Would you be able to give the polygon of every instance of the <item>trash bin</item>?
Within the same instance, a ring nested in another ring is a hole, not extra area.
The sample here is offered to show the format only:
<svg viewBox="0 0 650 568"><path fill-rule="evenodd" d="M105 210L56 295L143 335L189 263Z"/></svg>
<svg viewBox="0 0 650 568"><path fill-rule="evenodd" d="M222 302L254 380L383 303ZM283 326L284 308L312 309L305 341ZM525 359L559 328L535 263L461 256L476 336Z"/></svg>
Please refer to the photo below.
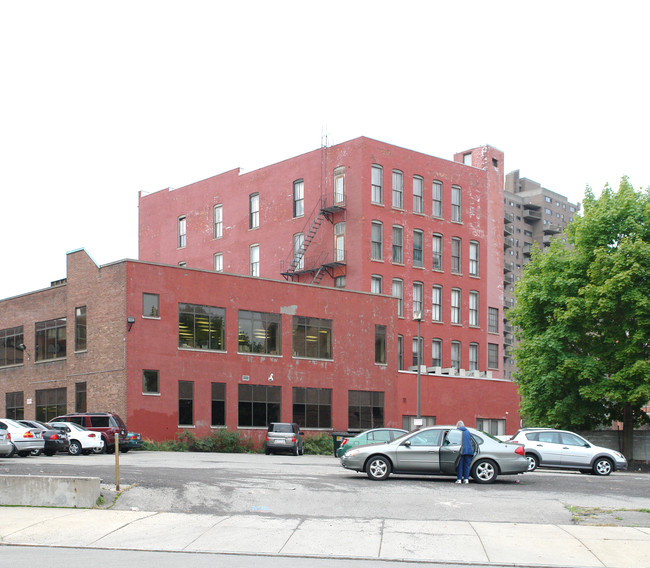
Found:
<svg viewBox="0 0 650 568"><path fill-rule="evenodd" d="M336 458L337 456L337 452L345 438L352 437L356 435L356 433L344 432L331 432L332 439L333 443L333 453Z"/></svg>

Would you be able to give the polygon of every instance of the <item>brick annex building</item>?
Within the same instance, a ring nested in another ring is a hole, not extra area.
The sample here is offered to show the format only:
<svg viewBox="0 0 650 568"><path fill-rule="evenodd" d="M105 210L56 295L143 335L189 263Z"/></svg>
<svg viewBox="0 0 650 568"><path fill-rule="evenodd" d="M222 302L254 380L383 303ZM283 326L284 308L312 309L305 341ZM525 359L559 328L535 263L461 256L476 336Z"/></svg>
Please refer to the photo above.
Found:
<svg viewBox="0 0 650 568"><path fill-rule="evenodd" d="M214 428L239 429L258 439L269 420L298 421L308 431L362 429L379 425L411 427L417 410L416 365L421 349L421 413L427 423L452 423L459 419L498 434L514 432L519 426L517 386L502 378L503 259L503 153L488 146L457 154L452 162L364 138L328 147L244 175L234 170L186 187L140 196L140 259L97 266L83 250L68 254L68 277L47 289L0 301L0 388L6 416L48 419L61 412L110 410L122 414L130 428L154 439L164 439L187 427L202 436Z"/></svg>

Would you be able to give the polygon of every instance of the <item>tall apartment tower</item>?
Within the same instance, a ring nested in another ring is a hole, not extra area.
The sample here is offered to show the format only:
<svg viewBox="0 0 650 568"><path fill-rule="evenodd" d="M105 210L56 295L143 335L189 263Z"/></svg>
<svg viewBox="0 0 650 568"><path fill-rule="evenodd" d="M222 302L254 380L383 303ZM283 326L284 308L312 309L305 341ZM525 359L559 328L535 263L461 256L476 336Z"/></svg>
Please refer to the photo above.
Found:
<svg viewBox="0 0 650 568"><path fill-rule="evenodd" d="M516 282L520 280L523 268L530 258L531 250L535 242L542 249L550 245L551 239L558 238L566 241L563 231L580 209L580 204L570 203L566 197L545 188L538 183L529 179L520 177L519 169L506 174L504 204L504 258L504 304L506 308L515 306L514 287ZM504 377L511 379L515 367L512 358L512 349L514 342L511 326L506 322L504 328Z"/></svg>

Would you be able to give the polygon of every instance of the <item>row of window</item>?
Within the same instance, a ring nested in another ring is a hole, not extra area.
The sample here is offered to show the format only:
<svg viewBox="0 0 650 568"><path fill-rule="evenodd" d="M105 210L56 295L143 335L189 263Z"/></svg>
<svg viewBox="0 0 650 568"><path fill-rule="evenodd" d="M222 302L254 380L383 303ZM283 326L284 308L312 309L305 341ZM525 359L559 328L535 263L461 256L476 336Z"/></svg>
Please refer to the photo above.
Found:
<svg viewBox="0 0 650 568"><path fill-rule="evenodd" d="M54 418L67 413L67 388L61 387L62 388L42 389L35 390L35 419L44 422L48 422ZM19 420L25 419L24 412L24 394L21 390L16 392L8 392L5 396L5 416L10 419ZM86 382L80 382L75 384L75 412L87 412L87 386Z"/></svg>
<svg viewBox="0 0 650 568"><path fill-rule="evenodd" d="M432 342L430 366L435 367L450 367L455 369L459 369L463 368L462 361L462 342L455 340L450 342L450 365L443 365L443 340L439 338L433 338ZM422 337L412 337L412 366L423 365L429 366L428 361L424 358L423 349L423 345L424 341ZM473 342L469 344L468 357L468 371L479 371L479 344ZM488 369L499 369L498 351L498 344L488 343ZM404 369L403 341L403 336L398 335L398 369Z"/></svg>

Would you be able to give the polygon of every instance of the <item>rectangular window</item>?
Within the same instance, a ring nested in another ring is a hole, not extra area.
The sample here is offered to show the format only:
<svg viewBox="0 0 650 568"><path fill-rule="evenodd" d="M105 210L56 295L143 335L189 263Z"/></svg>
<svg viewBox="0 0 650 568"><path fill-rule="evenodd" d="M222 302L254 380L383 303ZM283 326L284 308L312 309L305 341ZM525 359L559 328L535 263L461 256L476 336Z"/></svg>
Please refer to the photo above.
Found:
<svg viewBox="0 0 650 568"><path fill-rule="evenodd" d="M151 370L145 369L143 371L142 394L160 394L159 385L159 370Z"/></svg>
<svg viewBox="0 0 650 568"><path fill-rule="evenodd" d="M498 360L498 345L496 344L488 343L488 368L493 369L499 369Z"/></svg>
<svg viewBox="0 0 650 568"><path fill-rule="evenodd" d="M42 422L48 422L54 418L63 415L67 413L67 389L63 386L62 388L35 390L35 401L36 405L35 412L35 419Z"/></svg>
<svg viewBox="0 0 650 568"><path fill-rule="evenodd" d="M479 345L476 343L470 343L469 348L469 371L475 371L479 369Z"/></svg>
<svg viewBox="0 0 650 568"><path fill-rule="evenodd" d="M178 426L194 426L193 411L194 387L194 381L178 381Z"/></svg>
<svg viewBox="0 0 650 568"><path fill-rule="evenodd" d="M461 293L460 289L452 289L451 294L451 324L461 324Z"/></svg>
<svg viewBox="0 0 650 568"><path fill-rule="evenodd" d="M75 412L81 413L87 412L87 386L86 382L79 382L75 384Z"/></svg>
<svg viewBox="0 0 650 568"><path fill-rule="evenodd" d="M275 386L243 384L238 384L238 427L267 427L270 422L279 422L281 418L281 387Z"/></svg>
<svg viewBox="0 0 650 568"><path fill-rule="evenodd" d="M159 318L159 294L143 293L143 311L142 313L143 317L150 317Z"/></svg>
<svg viewBox="0 0 650 568"><path fill-rule="evenodd" d="M452 186L452 216L451 220L457 222L462 222L461 196L461 188L457 186Z"/></svg>
<svg viewBox="0 0 650 568"><path fill-rule="evenodd" d="M371 169L371 199L372 203L383 204L383 170L381 166L377 165L373 165Z"/></svg>
<svg viewBox="0 0 650 568"><path fill-rule="evenodd" d="M75 309L75 351L84 351L87 347L86 337L87 329L86 306L82 306Z"/></svg>
<svg viewBox="0 0 650 568"><path fill-rule="evenodd" d="M476 291L470 291L469 296L469 326L479 327L479 293Z"/></svg>
<svg viewBox="0 0 650 568"><path fill-rule="evenodd" d="M384 427L384 392L378 391L354 391L352 390L348 392L348 429L359 429L363 430L380 427Z"/></svg>
<svg viewBox="0 0 650 568"><path fill-rule="evenodd" d="M186 219L185 215L178 218L178 248L185 248L186 244Z"/></svg>
<svg viewBox="0 0 650 568"><path fill-rule="evenodd" d="M452 264L451 269L452 273L461 274L461 239L454 237L452 240Z"/></svg>
<svg viewBox="0 0 650 568"><path fill-rule="evenodd" d="M402 370L404 367L404 343L403 339L404 339L402 335L398 335L397 339L398 355L398 370Z"/></svg>
<svg viewBox="0 0 650 568"><path fill-rule="evenodd" d="M442 235L434 234L432 237L432 266L433 270L443 270L443 249L442 251L443 246Z"/></svg>
<svg viewBox="0 0 650 568"><path fill-rule="evenodd" d="M303 357L315 359L332 359L332 328L333 330L332 320L308 317L294 316L293 320L292 341L293 355L297 357Z"/></svg>
<svg viewBox="0 0 650 568"><path fill-rule="evenodd" d="M432 289L432 321L442 322L442 286L434 285Z"/></svg>
<svg viewBox="0 0 650 568"><path fill-rule="evenodd" d="M451 367L455 369L460 369L461 365L461 343L457 341L451 341Z"/></svg>
<svg viewBox="0 0 650 568"><path fill-rule="evenodd" d="M382 252L383 247L382 226L381 222L373 221L371 225L371 260L382 260L383 257Z"/></svg>
<svg viewBox="0 0 650 568"><path fill-rule="evenodd" d="M501 436L505 435L505 419L495 419L477 418L476 425L476 429L485 432L494 436Z"/></svg>
<svg viewBox="0 0 650 568"><path fill-rule="evenodd" d="M413 263L414 267L423 267L423 232L419 230L414 230L413 237Z"/></svg>
<svg viewBox="0 0 650 568"><path fill-rule="evenodd" d="M304 242L304 233L298 233L293 236L293 248L294 254L293 261L292 265L295 270L304 270L304 252L303 248Z"/></svg>
<svg viewBox="0 0 650 568"><path fill-rule="evenodd" d="M211 426L225 426L226 424L225 410L226 400L226 383L211 382Z"/></svg>
<svg viewBox="0 0 650 568"><path fill-rule="evenodd" d="M375 325L375 364L386 364L386 326L382 325Z"/></svg>
<svg viewBox="0 0 650 568"><path fill-rule="evenodd" d="M225 351L225 308L179 303L178 348L200 349Z"/></svg>
<svg viewBox="0 0 650 568"><path fill-rule="evenodd" d="M5 366L23 364L24 338L22 326L0 330L0 367Z"/></svg>
<svg viewBox="0 0 650 568"><path fill-rule="evenodd" d="M222 238L223 234L223 209L221 204L214 206L213 221L213 236L215 239Z"/></svg>
<svg viewBox="0 0 650 568"><path fill-rule="evenodd" d="M344 276L336 276L334 280L334 287L337 288L345 288L346 281L346 277Z"/></svg>
<svg viewBox="0 0 650 568"><path fill-rule="evenodd" d="M66 318L59 318L42 322L35 323L35 360L39 361L66 357Z"/></svg>
<svg viewBox="0 0 650 568"><path fill-rule="evenodd" d="M469 256L469 274L473 276L479 276L479 243L475 241L470 241Z"/></svg>
<svg viewBox="0 0 650 568"><path fill-rule="evenodd" d="M334 172L335 203L339 204L344 202L345 198L345 167L340 167L342 168L337 168Z"/></svg>
<svg viewBox="0 0 650 568"><path fill-rule="evenodd" d="M293 217L300 217L304 215L304 179L294 181L293 186Z"/></svg>
<svg viewBox="0 0 650 568"><path fill-rule="evenodd" d="M249 196L249 229L254 229L259 227L259 193L254 193Z"/></svg>
<svg viewBox="0 0 650 568"><path fill-rule="evenodd" d="M432 339L432 366L437 367L442 367L442 339Z"/></svg>
<svg viewBox="0 0 650 568"><path fill-rule="evenodd" d="M277 355L281 354L281 316L277 314L239 310L238 352L243 353L259 353Z"/></svg>
<svg viewBox="0 0 650 568"><path fill-rule="evenodd" d="M498 316L499 313L498 308L494 308L490 307L488 310L488 332L493 333L499 333Z"/></svg>
<svg viewBox="0 0 650 568"><path fill-rule="evenodd" d="M441 181L434 180L432 186L432 216L440 218L443 216L443 192L442 194L443 185Z"/></svg>
<svg viewBox="0 0 650 568"><path fill-rule="evenodd" d="M392 282L392 296L398 299L398 317L403 317L403 281L399 279L394 279Z"/></svg>
<svg viewBox="0 0 650 568"><path fill-rule="evenodd" d="M371 280L371 293L377 294L381 294L382 292L382 277L379 275L372 275Z"/></svg>
<svg viewBox="0 0 650 568"><path fill-rule="evenodd" d="M338 262L343 262L345 259L345 222L339 222L334 225L335 245L335 260Z"/></svg>
<svg viewBox="0 0 650 568"><path fill-rule="evenodd" d="M423 337L413 337L412 344L412 365L417 366L422 364L423 360L421 356L423 349Z"/></svg>
<svg viewBox="0 0 650 568"><path fill-rule="evenodd" d="M17 392L7 392L5 398L6 417L15 420L24 420L24 395L22 391Z"/></svg>
<svg viewBox="0 0 650 568"><path fill-rule="evenodd" d="M403 176L402 172L397 170L393 170L392 175L392 203L393 207L401 209L403 208Z"/></svg>
<svg viewBox="0 0 650 568"><path fill-rule="evenodd" d="M423 317L423 284L420 282L413 282L413 317L414 319Z"/></svg>
<svg viewBox="0 0 650 568"><path fill-rule="evenodd" d="M413 209L414 213L423 213L423 178L418 176L414 176L413 181Z"/></svg>
<svg viewBox="0 0 650 568"><path fill-rule="evenodd" d="M298 424L301 428L331 428L332 400L332 390L328 388L313 388L293 387L293 421Z"/></svg>
<svg viewBox="0 0 650 568"><path fill-rule="evenodd" d="M463 155L463 164L471 166L472 164L472 154L471 152Z"/></svg>
<svg viewBox="0 0 650 568"><path fill-rule="evenodd" d="M255 244L250 246L250 261L249 270L251 276L260 277L260 264L259 245Z"/></svg>
<svg viewBox="0 0 650 568"><path fill-rule="evenodd" d="M215 253L214 258L214 268L215 272L223 272L223 253Z"/></svg>
<svg viewBox="0 0 650 568"><path fill-rule="evenodd" d="M398 264L403 264L403 228L400 226L393 226L392 232L393 238L392 253L392 257L393 263Z"/></svg>

